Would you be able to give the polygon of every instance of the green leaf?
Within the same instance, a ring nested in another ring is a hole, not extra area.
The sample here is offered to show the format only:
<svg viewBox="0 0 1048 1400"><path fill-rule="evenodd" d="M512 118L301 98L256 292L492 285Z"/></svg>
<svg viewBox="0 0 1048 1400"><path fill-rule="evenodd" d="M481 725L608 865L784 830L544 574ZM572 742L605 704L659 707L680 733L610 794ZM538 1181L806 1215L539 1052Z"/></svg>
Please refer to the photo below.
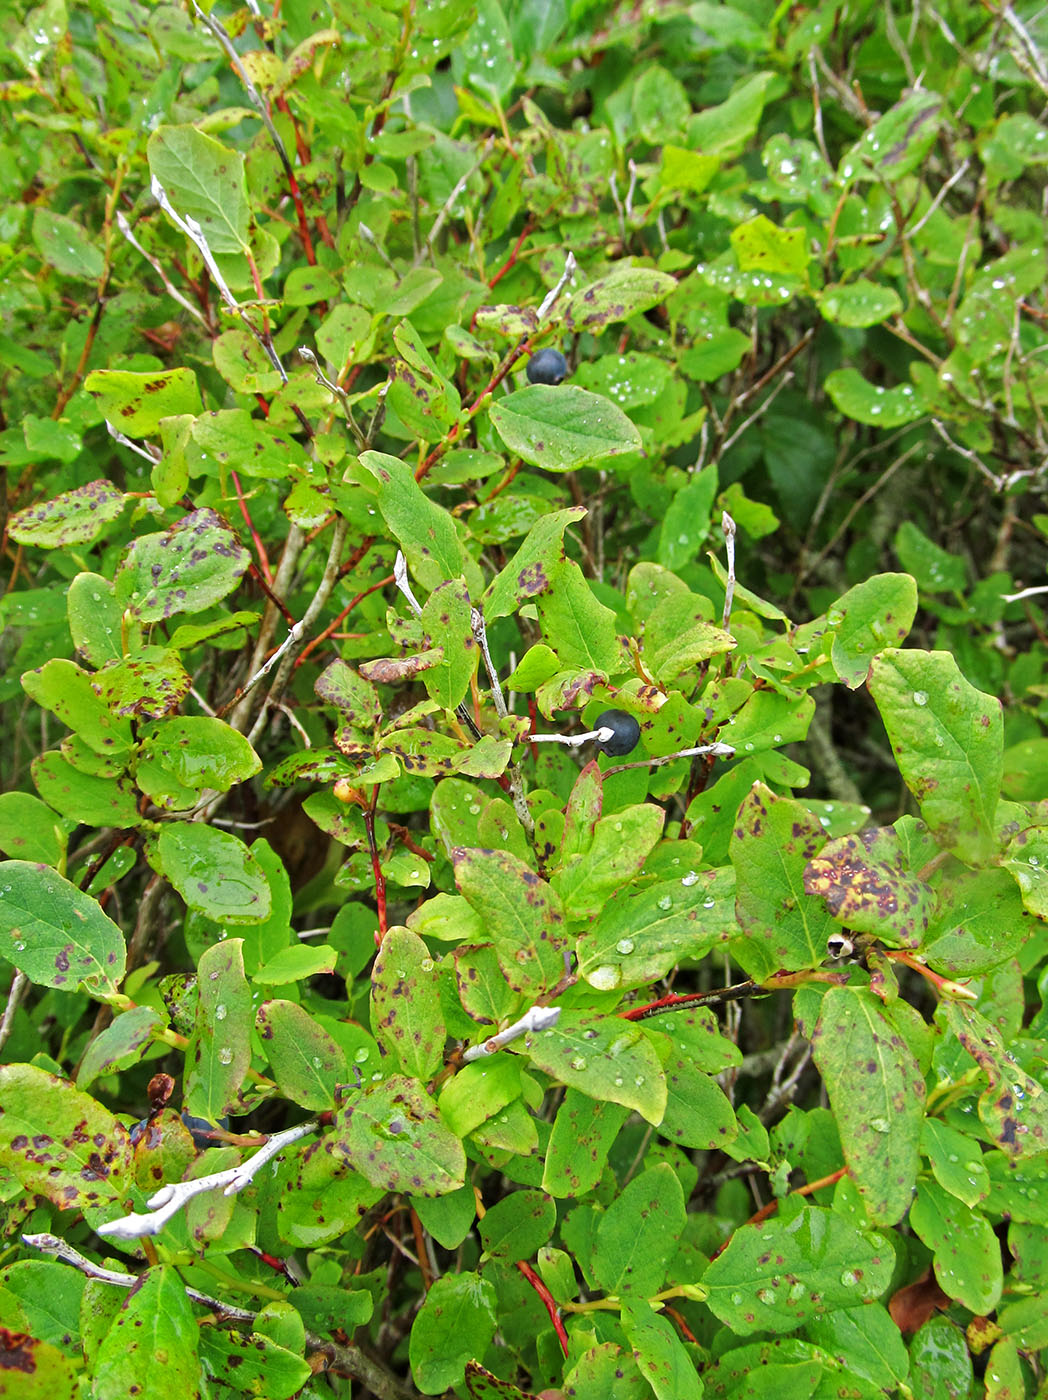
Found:
<svg viewBox="0 0 1048 1400"><path fill-rule="evenodd" d="M115 714L148 719L163 718L177 708L190 690L192 682L176 652L160 646L146 646L137 649L124 660L106 665L92 682Z"/></svg>
<svg viewBox="0 0 1048 1400"><path fill-rule="evenodd" d="M444 657L438 665L424 672L422 678L428 694L445 709L453 709L464 699L477 668L479 650L472 631L470 599L465 586L458 581L450 581L435 589L423 607L420 621L432 647L441 649Z"/></svg>
<svg viewBox="0 0 1048 1400"><path fill-rule="evenodd" d="M113 1023L105 1028L90 1042L77 1071L77 1087L83 1089L99 1077L128 1068L141 1060L144 1052L153 1042L153 1030L161 1027L160 1015L151 1007L137 1006L117 1016Z"/></svg>
<svg viewBox="0 0 1048 1400"><path fill-rule="evenodd" d="M236 1107L238 1091L251 1064L250 1040L253 1021L252 993L244 976L243 947L241 939L230 939L205 949L198 962L198 995L194 1029L186 1051L185 1103L188 1113L216 1122Z"/></svg>
<svg viewBox="0 0 1048 1400"><path fill-rule="evenodd" d="M252 981L258 986L270 987L305 980L311 977L330 973L334 971L338 955L335 948L301 943L278 949L271 957L252 974Z"/></svg>
<svg viewBox="0 0 1048 1400"><path fill-rule="evenodd" d="M976 689L963 677L951 653L886 650L874 659L868 686L882 717L904 781L919 803L922 816L941 845L973 863L985 860L995 847L994 820L1003 769L1003 720L1000 702Z"/></svg>
<svg viewBox="0 0 1048 1400"><path fill-rule="evenodd" d="M640 434L621 409L602 396L570 385L553 386L536 384L517 391L492 405L490 412L491 422L508 449L528 462L550 471L567 472L586 464L638 450L641 445Z"/></svg>
<svg viewBox="0 0 1048 1400"><path fill-rule="evenodd" d="M735 873L730 869L688 871L680 878L639 889L630 884L627 876L621 879L619 892L600 906L593 922L579 937L577 947L578 973L599 990L639 987L658 980L686 958L698 959L735 932Z"/></svg>
<svg viewBox="0 0 1048 1400"><path fill-rule="evenodd" d="M627 886L630 880L641 868L661 836L665 819L665 811L654 803L642 803L619 810L612 816L598 820L594 828L592 843L585 854L564 860L561 871L554 877L553 885L563 901L566 916L570 919L588 918L598 914L614 892ZM661 889L662 911L675 908L679 911L693 903L682 889L670 891Z"/></svg>
<svg viewBox="0 0 1048 1400"><path fill-rule="evenodd" d="M212 918L231 924L261 922L269 916L271 903L269 885L257 861L239 839L231 834L200 823L175 822L164 825L156 844L154 860L157 866L192 909L196 909Z"/></svg>
<svg viewBox="0 0 1048 1400"><path fill-rule="evenodd" d="M842 181L876 180L881 181L895 181L918 168L939 136L942 98L934 92L919 90L902 100L870 126L841 162L838 173Z"/></svg>
<svg viewBox="0 0 1048 1400"><path fill-rule="evenodd" d="M804 228L780 228L761 213L734 229L730 237L739 269L744 272L757 271L765 275L803 277L809 260L806 234Z"/></svg>
<svg viewBox="0 0 1048 1400"><path fill-rule="evenodd" d="M464 1137L521 1095L522 1063L508 1056L493 1056L465 1064L442 1088L438 1101L442 1120L458 1137Z"/></svg>
<svg viewBox="0 0 1048 1400"><path fill-rule="evenodd" d="M697 559L700 547L707 537L711 526L711 512L718 488L718 473L715 465L690 476L684 486L675 493L663 518L657 554L658 562L668 569L675 570Z"/></svg>
<svg viewBox="0 0 1048 1400"><path fill-rule="evenodd" d="M39 205L33 213L33 240L45 261L65 276L87 281L99 281L105 266L105 259L101 249L92 238L88 230L80 222Z"/></svg>
<svg viewBox="0 0 1048 1400"><path fill-rule="evenodd" d="M306 459L300 447L289 435L252 416L244 409L231 409L201 415L193 424L190 435L192 442L221 468L238 472L248 477L269 480L284 480L297 467L306 468Z"/></svg>
<svg viewBox="0 0 1048 1400"><path fill-rule="evenodd" d="M510 1263L531 1258L539 1248L550 1240L557 1222L557 1208L551 1197L538 1190L513 1191L486 1211L479 1231L484 1250L484 1260L490 1258L502 1259Z"/></svg>
<svg viewBox="0 0 1048 1400"><path fill-rule="evenodd" d="M610 1150L628 1114L629 1109L616 1103L593 1099L576 1088L568 1088L558 1109L548 1144L542 1183L543 1188L555 1197L582 1197L600 1181Z"/></svg>
<svg viewBox="0 0 1048 1400"><path fill-rule="evenodd" d="M195 373L186 367L166 371L95 370L85 378L84 387L95 400L101 415L118 431L132 438L146 437L157 432L162 419L181 414L195 415L201 413L203 407Z"/></svg>
<svg viewBox="0 0 1048 1400"><path fill-rule="evenodd" d="M1002 865L1011 872L1020 890L1023 904L1027 911L1042 918L1048 917L1048 831L1041 827L1033 827L1017 834L1008 845Z"/></svg>
<svg viewBox="0 0 1048 1400"><path fill-rule="evenodd" d="M199 1393L198 1326L185 1286L177 1270L165 1264L146 1269L132 1289L125 1293L119 1309L97 1355L92 1400L121 1400L132 1393L140 1400L169 1400L173 1394L189 1397Z"/></svg>
<svg viewBox="0 0 1048 1400"><path fill-rule="evenodd" d="M179 784L198 792L208 789L224 792L260 771L261 761L246 738L221 720L211 717L181 716L156 723L141 732L141 757L157 764Z"/></svg>
<svg viewBox="0 0 1048 1400"><path fill-rule="evenodd" d="M1000 1247L990 1222L980 1213L963 1206L957 1199L936 1182L924 1180L919 1184L916 1198L910 1211L909 1222L914 1232L934 1253L933 1263L936 1280L946 1294L977 1315L988 1315L997 1305L1002 1295L1003 1279Z"/></svg>
<svg viewBox="0 0 1048 1400"><path fill-rule="evenodd" d="M823 1078L837 1122L846 1163L873 1223L894 1226L909 1208L918 1167L925 1083L913 1053L885 1015L879 998L866 989L831 987L822 999L819 1018L812 1035L813 1058Z"/></svg>
<svg viewBox="0 0 1048 1400"><path fill-rule="evenodd" d="M407 1075L424 1082L430 1080L442 1066L446 1031L441 1006L436 965L422 939L407 928L393 927L385 934L375 959L371 974L371 1025L377 1040L396 1067Z"/></svg>
<svg viewBox="0 0 1048 1400"><path fill-rule="evenodd" d="M332 1129L332 1152L384 1191L405 1191L417 1196L439 1196L458 1189L464 1184L465 1157L461 1141L442 1123L435 1102L417 1081L397 1074L380 1084L370 1085L336 1114Z"/></svg>
<svg viewBox="0 0 1048 1400"><path fill-rule="evenodd" d="M701 383L713 382L736 369L751 346L750 336L729 326L715 331L709 330L680 356L680 369L688 377Z"/></svg>
<svg viewBox="0 0 1048 1400"><path fill-rule="evenodd" d="M665 1281L670 1263L676 1254L686 1218L684 1197L680 1181L669 1163L660 1163L635 1177L617 1195L600 1220L593 1259L593 1269L596 1280L609 1294L648 1297L655 1293Z"/></svg>
<svg viewBox="0 0 1048 1400"><path fill-rule="evenodd" d="M738 81L726 100L693 116L688 125L688 147L708 155L719 155L726 158L738 155L757 130L764 106L767 89L774 79L772 73L758 73Z"/></svg>
<svg viewBox="0 0 1048 1400"><path fill-rule="evenodd" d="M281 1093L293 1102L308 1110L329 1110L335 1107L335 1086L347 1080L346 1059L340 1047L301 1006L283 999L262 1002L256 1015L256 1026L273 1074Z"/></svg>
<svg viewBox="0 0 1048 1400"><path fill-rule="evenodd" d="M89 990L105 993L115 991L123 976L125 951L123 934L93 899L47 865L11 859L0 864L0 953L35 984L75 992L81 984Z"/></svg>
<svg viewBox="0 0 1048 1400"><path fill-rule="evenodd" d="M482 606L485 616L489 621L509 615L516 605L547 592L565 559L563 537L567 526L578 521L588 512L583 506L545 514L530 530L517 552L496 576L484 594Z"/></svg>
<svg viewBox="0 0 1048 1400"><path fill-rule="evenodd" d="M98 574L84 572L77 575L70 583L66 599L70 632L74 647L94 668L100 668L108 662L122 660L122 611L115 601L113 583Z"/></svg>
<svg viewBox="0 0 1048 1400"><path fill-rule="evenodd" d="M968 588L968 568L964 559L941 548L931 540L911 521L903 521L897 530L894 541L895 550L904 568L914 576L919 587L926 592L937 593L948 592L961 593Z"/></svg>
<svg viewBox="0 0 1048 1400"><path fill-rule="evenodd" d="M804 894L804 874L808 861L823 847L825 834L818 820L799 802L775 796L763 783L756 782L740 806L730 845L730 858L736 874L738 923L745 937L733 941L732 952L749 975L760 981L779 969L791 970L818 966L826 957L827 940L838 928L818 900Z"/></svg>
<svg viewBox="0 0 1048 1400"><path fill-rule="evenodd" d="M694 1362L668 1319L657 1313L649 1302L642 1298L627 1296L622 1299L621 1315L622 1325L636 1361L658 1400L701 1400L704 1388Z"/></svg>
<svg viewBox="0 0 1048 1400"><path fill-rule="evenodd" d="M620 652L615 626L615 613L597 599L578 565L572 560L564 560L546 578L547 587L536 596L535 606L539 617L543 639L556 653L561 669L589 669L604 674L620 669Z"/></svg>
<svg viewBox="0 0 1048 1400"><path fill-rule="evenodd" d="M855 368L833 370L826 378L824 387L834 405L842 414L861 423L888 429L898 427L921 418L926 411L922 396L914 386L905 384L890 388L872 384Z"/></svg>
<svg viewBox="0 0 1048 1400"><path fill-rule="evenodd" d="M424 587L432 591L444 582L458 578L464 570L464 557L461 543L450 514L425 495L408 466L399 459L379 452L365 451L358 459L378 484L378 504L389 530L400 545L412 573Z"/></svg>
<svg viewBox="0 0 1048 1400"><path fill-rule="evenodd" d="M854 282L829 284L819 294L817 301L822 316L829 322L851 328L863 328L875 325L901 313L903 308L902 300L893 288L860 277Z"/></svg>
<svg viewBox="0 0 1048 1400"><path fill-rule="evenodd" d="M834 1211L808 1205L789 1220L776 1217L737 1229L723 1252L708 1267L701 1281L708 1292L707 1305L738 1337L758 1332L788 1333L812 1317L880 1297L891 1281L895 1253L885 1236L861 1232Z"/></svg>
<svg viewBox="0 0 1048 1400"><path fill-rule="evenodd" d="M313 1373L310 1365L303 1357L258 1332L241 1332L233 1329L201 1328L200 1333L200 1358L208 1376L214 1376L218 1383L245 1394L265 1394L268 1400L288 1400L300 1393ZM296 1306L304 1306L302 1295L307 1289L298 1289L296 1293ZM351 1295L344 1290L335 1290L343 1300Z"/></svg>
<svg viewBox="0 0 1048 1400"><path fill-rule="evenodd" d="M414 1382L424 1394L438 1395L462 1382L467 1362L486 1353L497 1326L496 1293L493 1283L475 1272L448 1273L434 1282L413 1322L409 1345L409 1357Z"/></svg>
<svg viewBox="0 0 1048 1400"><path fill-rule="evenodd" d="M947 1192L968 1207L975 1206L989 1194L991 1187L990 1178L979 1143L955 1128L935 1118L926 1118L923 1125L921 1147L936 1180Z"/></svg>
<svg viewBox="0 0 1048 1400"><path fill-rule="evenodd" d="M806 1335L821 1348L842 1361L847 1371L870 1382L884 1391L891 1391L907 1380L909 1365L906 1348L898 1327L885 1307L872 1303L861 1307L839 1309L810 1319L805 1328Z"/></svg>
<svg viewBox="0 0 1048 1400"><path fill-rule="evenodd" d="M103 1105L73 1087L69 1082L29 1064L0 1065L0 1165L20 1182L27 1193L43 1196L60 1209L76 1211L119 1203L131 1187L132 1149L126 1130Z"/></svg>
<svg viewBox="0 0 1048 1400"><path fill-rule="evenodd" d="M87 745L97 753L119 759L131 749L133 738L130 723L115 717L93 688L88 674L72 662L63 658L53 658L43 666L22 676L22 688L37 704L53 713Z"/></svg>
<svg viewBox="0 0 1048 1400"><path fill-rule="evenodd" d="M117 601L142 622L157 622L183 612L199 612L222 600L233 590L248 567L249 555L226 523L214 510L203 508L190 513L163 533L142 535L133 541L115 578Z"/></svg>
<svg viewBox="0 0 1048 1400"><path fill-rule="evenodd" d="M141 822L134 793L129 788L127 780L89 774L74 767L57 752L51 751L33 760L31 767L33 781L44 800L61 815L79 823L102 827L128 828L137 826Z"/></svg>
<svg viewBox="0 0 1048 1400"><path fill-rule="evenodd" d="M620 266L583 289L573 294L564 310L564 324L574 331L595 331L609 324L627 319L660 304L677 287L674 277L648 268Z"/></svg>
<svg viewBox="0 0 1048 1400"><path fill-rule="evenodd" d="M505 978L512 988L532 996L555 987L564 973L563 949L568 945L561 900L554 890L523 862L506 851L456 847L451 852L458 889L481 919L494 946Z"/></svg>
<svg viewBox="0 0 1048 1400"><path fill-rule="evenodd" d="M66 830L53 809L32 794L12 791L0 794L0 850L15 859L57 867L64 861L67 841Z"/></svg>
<svg viewBox="0 0 1048 1400"><path fill-rule="evenodd" d="M46 502L26 508L10 516L7 532L15 542L47 549L63 548L93 543L123 511L127 497L105 480L97 480L64 493Z"/></svg>
<svg viewBox="0 0 1048 1400"><path fill-rule="evenodd" d="M834 629L831 658L836 675L852 690L865 682L874 653L886 646L895 647L904 641L912 626L917 608L917 590L913 579L907 574L876 574L847 591L827 612L827 625Z"/></svg>
<svg viewBox="0 0 1048 1400"><path fill-rule="evenodd" d="M515 1053L525 1053L535 1065L570 1088L575 1087L597 1101L604 1100L637 1110L649 1123L660 1123L666 1107L666 1079L653 1047L640 1028L621 1020L575 1011L562 1011L557 1024L544 1030L529 1032L512 1046Z"/></svg>

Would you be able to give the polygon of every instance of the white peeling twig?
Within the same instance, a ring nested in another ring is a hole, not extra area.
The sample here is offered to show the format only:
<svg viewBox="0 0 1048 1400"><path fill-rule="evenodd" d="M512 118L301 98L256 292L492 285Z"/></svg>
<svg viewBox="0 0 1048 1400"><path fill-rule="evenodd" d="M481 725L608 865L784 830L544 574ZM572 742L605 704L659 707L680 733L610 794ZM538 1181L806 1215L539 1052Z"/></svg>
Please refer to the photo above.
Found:
<svg viewBox="0 0 1048 1400"><path fill-rule="evenodd" d="M933 417L930 421L937 434L953 451L976 467L994 486L998 491L1002 489L1002 481L980 458L973 450L964 447L952 438L941 420Z"/></svg>
<svg viewBox="0 0 1048 1400"><path fill-rule="evenodd" d="M0 1024L0 1048L4 1044L10 1035L16 1011L23 995L29 983L27 976L20 971L16 971L12 980L7 1001Z"/></svg>
<svg viewBox="0 0 1048 1400"><path fill-rule="evenodd" d="M194 1180L167 1184L152 1195L146 1203L152 1208L148 1214L134 1213L96 1227L97 1234L118 1239L129 1240L158 1234L165 1224L195 1196L221 1188L225 1196L234 1195L248 1185L260 1169L292 1143L317 1130L321 1124L314 1119L270 1136L267 1142L251 1157L241 1165Z"/></svg>
<svg viewBox="0 0 1048 1400"><path fill-rule="evenodd" d="M518 1020L481 1044L467 1048L462 1057L465 1062L470 1062L492 1055L512 1041L530 1032L548 1029L556 1025L560 1017L561 1008L533 1006Z"/></svg>
<svg viewBox="0 0 1048 1400"><path fill-rule="evenodd" d="M119 230L128 242L147 260L159 277L168 294L191 315L203 325L207 326L207 319L201 310L184 296L171 282L161 262L147 251L136 238L126 217L121 210L116 212L116 220Z"/></svg>
<svg viewBox="0 0 1048 1400"><path fill-rule="evenodd" d="M736 524L728 512L724 511L722 515L722 528L725 538L727 562L727 577L722 626L724 630L728 630L732 608L736 583L735 566L735 546Z"/></svg>
<svg viewBox="0 0 1048 1400"><path fill-rule="evenodd" d="M368 441L353 416L347 392L342 386L328 378L321 369L317 356L309 347L299 346L297 352L299 357L313 368L316 382L326 388L341 403L346 421L357 445L362 450L367 447Z"/></svg>
<svg viewBox="0 0 1048 1400"><path fill-rule="evenodd" d="M269 672L278 662L287 650L299 640L304 626L304 619L292 626L286 639L249 680L240 692L238 700L251 691Z"/></svg>
<svg viewBox="0 0 1048 1400"><path fill-rule="evenodd" d="M184 218L176 210L160 181L154 176L151 181L151 192L161 208L175 224L197 248L220 294L229 308L237 314L241 314L240 304L228 286L218 267L200 223L190 216Z"/></svg>
<svg viewBox="0 0 1048 1400"><path fill-rule="evenodd" d="M921 230L941 205L951 188L963 177L970 167L970 161L966 158L953 174L943 184L925 213L912 228L905 230L906 237L912 238Z"/></svg>
<svg viewBox="0 0 1048 1400"><path fill-rule="evenodd" d="M579 747L590 741L605 742L613 736L614 730L607 726L603 726L598 729L575 735L547 734L534 734L522 736L521 743L544 742L558 743L570 748Z"/></svg>
<svg viewBox="0 0 1048 1400"><path fill-rule="evenodd" d="M125 1273L95 1264L64 1241L49 1233L34 1234L23 1234L22 1239L25 1244L69 1264L88 1277L119 1287L130 1288L140 1281L139 1276ZM184 1290L189 1298L228 1318L245 1322L255 1322L258 1314L237 1308L188 1287Z"/></svg>
<svg viewBox="0 0 1048 1400"><path fill-rule="evenodd" d="M1048 593L1048 585L1043 586L1036 586L1027 588L1012 594L1004 594L1000 595L1003 601L1010 602L1016 602L1030 597L1042 595Z"/></svg>
<svg viewBox="0 0 1048 1400"><path fill-rule="evenodd" d="M545 319L568 282L574 275L577 269L577 263L573 253L569 251L566 258L564 270L555 287L549 292L540 305L537 312L537 317L540 324Z"/></svg>
<svg viewBox="0 0 1048 1400"><path fill-rule="evenodd" d="M134 452L154 466L160 461L162 454L160 450L151 446L143 446L130 439L111 424L108 419L105 420L108 433L116 442Z"/></svg>
<svg viewBox="0 0 1048 1400"><path fill-rule="evenodd" d="M508 712L498 675L493 663L487 641L485 624L482 612L477 607L471 607L471 627L474 637L479 645L488 675L496 712L501 719L507 717Z"/></svg>
<svg viewBox="0 0 1048 1400"><path fill-rule="evenodd" d="M471 178L483 165L494 143L494 138L489 136L482 147L478 158L470 168L465 171L455 184L435 218L429 232L414 259L414 266L418 266L424 257L431 255L433 246L456 203Z"/></svg>
<svg viewBox="0 0 1048 1400"><path fill-rule="evenodd" d="M408 577L407 563L403 552L398 550L394 564L394 579L396 586L404 597L415 616L420 619L422 612L422 608L413 592Z"/></svg>

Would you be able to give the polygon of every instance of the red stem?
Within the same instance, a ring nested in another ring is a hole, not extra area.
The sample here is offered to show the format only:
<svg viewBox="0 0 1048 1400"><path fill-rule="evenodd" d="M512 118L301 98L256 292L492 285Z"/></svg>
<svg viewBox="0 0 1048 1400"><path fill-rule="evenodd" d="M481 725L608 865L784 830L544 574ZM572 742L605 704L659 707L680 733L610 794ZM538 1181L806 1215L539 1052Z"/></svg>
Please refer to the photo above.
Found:
<svg viewBox="0 0 1048 1400"><path fill-rule="evenodd" d="M564 1355L568 1355L569 1347L567 1335L556 1302L549 1290L528 1263L518 1260L517 1267L541 1299L548 1313Z"/></svg>
<svg viewBox="0 0 1048 1400"><path fill-rule="evenodd" d="M368 588L357 594L335 619L305 647L295 662L296 668L302 664L313 650L325 641L335 632L346 617L361 601L372 593L394 582L394 577L391 573Z"/></svg>
<svg viewBox="0 0 1048 1400"><path fill-rule="evenodd" d="M236 490L241 512L251 535L258 556L260 569L267 584L272 588L273 580L272 573L264 545L252 521L237 473L233 471L231 475Z"/></svg>

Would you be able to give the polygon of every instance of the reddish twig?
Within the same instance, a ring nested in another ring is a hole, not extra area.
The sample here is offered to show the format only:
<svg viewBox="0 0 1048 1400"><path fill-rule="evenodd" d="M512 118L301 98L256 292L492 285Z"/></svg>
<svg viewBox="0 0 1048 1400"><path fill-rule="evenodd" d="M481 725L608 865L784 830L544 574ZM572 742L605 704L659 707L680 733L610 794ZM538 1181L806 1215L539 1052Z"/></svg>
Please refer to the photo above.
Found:
<svg viewBox="0 0 1048 1400"><path fill-rule="evenodd" d="M519 1260L516 1266L538 1295L545 1307L555 1331L563 1353L567 1357L569 1349L568 1338L555 1300L549 1290L528 1263Z"/></svg>
<svg viewBox="0 0 1048 1400"><path fill-rule="evenodd" d="M264 545L252 520L237 473L233 471L231 475L236 490L241 512L249 531L256 550L260 569L266 583L271 587L273 582L272 573Z"/></svg>
<svg viewBox="0 0 1048 1400"><path fill-rule="evenodd" d="M349 613L366 597L384 587L394 582L394 577L391 573L366 589L357 594L325 629L309 642L295 662L296 668L302 664L312 652L326 640L333 635Z"/></svg>

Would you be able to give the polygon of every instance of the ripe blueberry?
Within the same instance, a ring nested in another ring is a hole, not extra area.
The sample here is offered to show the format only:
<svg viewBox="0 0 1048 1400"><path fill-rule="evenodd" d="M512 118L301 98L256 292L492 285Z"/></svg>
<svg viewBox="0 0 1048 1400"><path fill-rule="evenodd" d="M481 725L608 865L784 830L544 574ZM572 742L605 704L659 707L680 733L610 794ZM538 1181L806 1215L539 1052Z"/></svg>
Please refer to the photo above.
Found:
<svg viewBox="0 0 1048 1400"><path fill-rule="evenodd" d="M199 1152L213 1146L219 1145L218 1141L210 1136L215 1125L206 1119L183 1112L181 1116L184 1124L191 1134L194 1144ZM227 1127L228 1119L222 1124Z"/></svg>
<svg viewBox="0 0 1048 1400"><path fill-rule="evenodd" d="M609 710L598 716L592 726L595 731L604 728L612 730L611 737L596 741L600 751L609 756L618 757L629 754L636 746L640 737L640 726L636 718L621 710Z"/></svg>
<svg viewBox="0 0 1048 1400"><path fill-rule="evenodd" d="M559 385L568 374L568 366L565 357L558 349L548 347L539 350L531 356L526 369L527 378L530 384Z"/></svg>

